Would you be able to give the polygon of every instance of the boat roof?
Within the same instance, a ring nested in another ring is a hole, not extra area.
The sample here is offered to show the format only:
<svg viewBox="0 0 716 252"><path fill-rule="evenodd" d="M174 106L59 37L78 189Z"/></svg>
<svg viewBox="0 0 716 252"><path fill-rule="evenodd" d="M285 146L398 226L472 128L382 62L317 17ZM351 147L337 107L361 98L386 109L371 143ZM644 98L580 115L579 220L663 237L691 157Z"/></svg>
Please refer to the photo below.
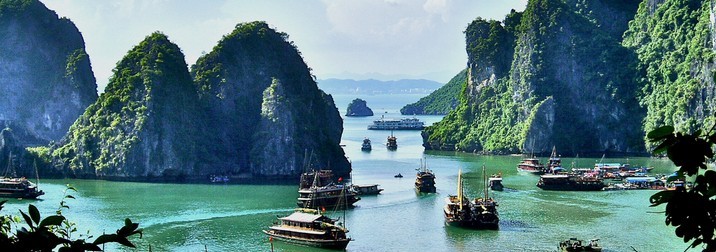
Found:
<svg viewBox="0 0 716 252"><path fill-rule="evenodd" d="M627 177L626 180L628 182L652 182L657 180L656 178L652 177Z"/></svg>
<svg viewBox="0 0 716 252"><path fill-rule="evenodd" d="M272 226L271 229L275 230L286 231L302 233L308 234L321 235L327 233L324 231L317 231L305 229L291 228L280 226Z"/></svg>
<svg viewBox="0 0 716 252"><path fill-rule="evenodd" d="M554 174L547 174L545 175L541 175L542 178L568 178L569 176L570 175Z"/></svg>
<svg viewBox="0 0 716 252"><path fill-rule="evenodd" d="M487 181L497 181L497 180L501 181L504 180L500 177L492 177L487 179L489 180Z"/></svg>
<svg viewBox="0 0 716 252"><path fill-rule="evenodd" d="M287 221L291 221L307 223L311 223L323 217L322 215L318 215L300 212L295 212L290 215L289 216L280 218L282 220Z"/></svg>
<svg viewBox="0 0 716 252"><path fill-rule="evenodd" d="M379 186L379 184L355 184L352 186L359 187L368 187Z"/></svg>
<svg viewBox="0 0 716 252"><path fill-rule="evenodd" d="M595 166L620 166L623 164L619 163L599 163L595 164Z"/></svg>

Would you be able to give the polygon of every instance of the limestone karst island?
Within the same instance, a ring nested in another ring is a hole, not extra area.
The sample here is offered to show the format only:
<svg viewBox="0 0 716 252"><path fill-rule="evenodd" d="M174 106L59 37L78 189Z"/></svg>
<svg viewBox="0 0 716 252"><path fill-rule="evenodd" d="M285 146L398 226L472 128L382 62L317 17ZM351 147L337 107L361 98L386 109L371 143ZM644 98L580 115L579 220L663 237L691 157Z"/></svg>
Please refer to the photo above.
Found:
<svg viewBox="0 0 716 252"><path fill-rule="evenodd" d="M0 0L0 228L0 251L598 251L716 251L716 165L716 0L582 0L250 1L88 1Z"/></svg>

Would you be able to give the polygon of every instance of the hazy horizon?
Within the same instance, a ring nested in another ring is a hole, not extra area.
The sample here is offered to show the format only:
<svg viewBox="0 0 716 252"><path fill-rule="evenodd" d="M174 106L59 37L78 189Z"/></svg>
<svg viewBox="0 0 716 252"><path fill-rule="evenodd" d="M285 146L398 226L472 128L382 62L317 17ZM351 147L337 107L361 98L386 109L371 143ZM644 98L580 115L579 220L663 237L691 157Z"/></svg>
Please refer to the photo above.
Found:
<svg viewBox="0 0 716 252"><path fill-rule="evenodd" d="M231 32L236 24L258 20L266 21L270 26L289 35L289 39L294 42L317 78L364 79L390 80L399 79L426 79L445 83L465 66L467 58L463 31L470 22L478 17L501 20L511 9L524 10L527 0L486 1L452 0L431 0L419 1L397 0L340 1L234 1L216 0L197 2L162 0L141 1L127 0L107 2L87 0L40 0L49 8L73 21L83 35L97 81L99 94L103 92L117 62L134 46L154 31L161 31L182 49L188 65L193 65L202 54L210 51L223 36Z"/></svg>

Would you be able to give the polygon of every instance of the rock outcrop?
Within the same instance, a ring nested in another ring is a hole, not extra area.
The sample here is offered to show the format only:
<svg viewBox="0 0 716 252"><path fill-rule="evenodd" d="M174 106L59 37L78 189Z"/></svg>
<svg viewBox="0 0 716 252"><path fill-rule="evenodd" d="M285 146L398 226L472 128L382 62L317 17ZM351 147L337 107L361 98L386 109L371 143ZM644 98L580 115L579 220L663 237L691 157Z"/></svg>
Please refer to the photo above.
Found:
<svg viewBox="0 0 716 252"><path fill-rule="evenodd" d="M208 118L211 134L207 137L212 144L205 149L213 157L208 163L232 174L242 174L258 177L284 177L297 179L305 164L331 169L339 176L346 176L350 171L350 166L339 143L343 131L341 118L331 96L319 90L314 79L299 52L284 33L277 32L263 22L239 23L233 32L225 36L211 52L200 58L192 68L192 73Z"/></svg>
<svg viewBox="0 0 716 252"><path fill-rule="evenodd" d="M34 141L26 142L26 138L18 138L19 146L31 146L59 140L64 136L73 122L82 114L86 107L97 99L96 81L92 72L88 56L85 51L83 38L73 23L65 18L59 18L55 12L48 9L38 0L0 0L0 95L0 121L8 122L16 133L29 134L31 139L40 139L39 143Z"/></svg>
<svg viewBox="0 0 716 252"><path fill-rule="evenodd" d="M72 127L63 142L52 153L56 167L78 177L90 177L132 179L160 178L170 180L180 180L186 177L201 175L203 171L197 169L201 127L202 123L205 119L199 105L198 97L181 50L164 35L160 33L154 33L132 49L127 54L118 64L105 91L95 103L91 105Z"/></svg>
<svg viewBox="0 0 716 252"><path fill-rule="evenodd" d="M345 116L354 117L358 117L373 116L374 114L372 110L367 106L367 102L364 100L357 98L356 98L348 105L347 110Z"/></svg>
<svg viewBox="0 0 716 252"><path fill-rule="evenodd" d="M708 131L716 122L716 67L715 63L716 47L716 9L714 1L679 1L645 0L625 34L623 44L638 54L639 62L634 71L641 73L642 93L640 101L647 111L644 121L644 130L648 132L664 125L672 125L680 132L692 133L698 130ZM648 147L654 147L651 142L647 142Z"/></svg>
<svg viewBox="0 0 716 252"><path fill-rule="evenodd" d="M238 24L235 30L220 41L213 51L201 57L189 73L182 51L164 35L158 32L151 35L134 48L119 62L107 88L97 101L89 107L71 128L66 138L59 144L51 148L51 159L55 167L65 173L80 177L94 177L127 180L174 181L207 181L211 175L224 175L250 182L259 179L297 179L306 165L332 170L341 177L350 173L350 166L339 144L342 131L342 121L331 97L318 89L309 69L294 46L287 39L287 35L275 31L262 22ZM38 157L45 151L37 148Z"/></svg>
<svg viewBox="0 0 716 252"><path fill-rule="evenodd" d="M502 22L477 19L465 30L468 56L468 81L459 106L438 123L424 131L424 146L428 149L436 149L494 153L517 153L522 152L547 153L554 145L563 154L616 152L627 153L645 153L641 125L643 114L636 99L639 88L634 71L626 66L636 63L636 57L620 44L622 34L636 11L638 1L593 1L567 0L559 1L535 0L529 2L524 13L512 12Z"/></svg>

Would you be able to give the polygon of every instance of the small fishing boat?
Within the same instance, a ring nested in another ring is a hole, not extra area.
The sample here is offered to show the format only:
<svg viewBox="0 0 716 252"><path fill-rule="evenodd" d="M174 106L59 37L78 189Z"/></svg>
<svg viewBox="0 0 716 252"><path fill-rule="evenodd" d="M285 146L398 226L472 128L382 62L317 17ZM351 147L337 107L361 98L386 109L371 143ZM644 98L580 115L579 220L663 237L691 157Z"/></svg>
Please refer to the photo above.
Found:
<svg viewBox="0 0 716 252"><path fill-rule="evenodd" d="M267 230L262 231L273 239L284 241L301 245L332 249L338 249L342 250L346 248L348 244L352 239L345 235L349 232L342 223L337 223L338 219L332 219L326 216L319 214L317 210L309 209L298 209L289 216L278 218L281 223L276 223Z"/></svg>
<svg viewBox="0 0 716 252"><path fill-rule="evenodd" d="M562 252L598 252L603 250L598 243L599 239L593 239L586 245L584 245L582 240L578 240L577 238L571 238L568 240L560 242L558 249Z"/></svg>
<svg viewBox="0 0 716 252"><path fill-rule="evenodd" d="M371 184L369 185L352 185L352 187L358 194L359 195L375 195L379 194L385 189L379 188L378 189L379 184Z"/></svg>
<svg viewBox="0 0 716 252"><path fill-rule="evenodd" d="M401 178L404 176L400 173L397 174L393 176L396 178Z"/></svg>
<svg viewBox="0 0 716 252"><path fill-rule="evenodd" d="M501 174L494 174L489 178L488 179L488 184L491 190L498 191L503 191L504 187L502 184L502 179Z"/></svg>

